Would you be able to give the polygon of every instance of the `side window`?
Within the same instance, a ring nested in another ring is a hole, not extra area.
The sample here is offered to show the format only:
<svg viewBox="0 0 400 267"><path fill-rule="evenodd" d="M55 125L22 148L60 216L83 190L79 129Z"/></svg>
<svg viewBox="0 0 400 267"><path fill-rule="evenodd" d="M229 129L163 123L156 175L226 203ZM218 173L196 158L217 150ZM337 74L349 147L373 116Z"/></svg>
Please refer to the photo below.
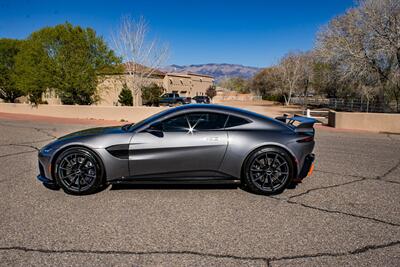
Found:
<svg viewBox="0 0 400 267"><path fill-rule="evenodd" d="M189 113L191 114L187 114L187 116L190 126L195 129L194 130L199 131L212 130L225 128L224 127L227 117L227 115L216 113Z"/></svg>
<svg viewBox="0 0 400 267"><path fill-rule="evenodd" d="M189 130L189 126L185 115L181 115L181 116L174 117L161 122L162 128L164 132L186 132Z"/></svg>
<svg viewBox="0 0 400 267"><path fill-rule="evenodd" d="M251 122L247 120L242 118L230 115L228 119L227 123L225 127L227 128L232 127L243 125Z"/></svg>

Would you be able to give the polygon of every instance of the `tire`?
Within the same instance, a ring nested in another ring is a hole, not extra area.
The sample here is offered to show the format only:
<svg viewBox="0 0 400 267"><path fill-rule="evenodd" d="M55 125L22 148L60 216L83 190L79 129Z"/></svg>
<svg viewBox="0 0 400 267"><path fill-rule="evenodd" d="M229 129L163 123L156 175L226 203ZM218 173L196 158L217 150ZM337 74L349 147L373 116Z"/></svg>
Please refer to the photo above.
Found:
<svg viewBox="0 0 400 267"><path fill-rule="evenodd" d="M54 172L57 183L66 193L76 195L83 195L95 193L103 187L104 183L104 170L100 158L88 149L79 147L74 147L65 150L56 159Z"/></svg>
<svg viewBox="0 0 400 267"><path fill-rule="evenodd" d="M243 179L248 189L252 192L258 194L268 195L281 193L292 181L293 173L293 163L288 153L283 149L275 147L265 147L256 150L249 155L244 165L243 172Z"/></svg>

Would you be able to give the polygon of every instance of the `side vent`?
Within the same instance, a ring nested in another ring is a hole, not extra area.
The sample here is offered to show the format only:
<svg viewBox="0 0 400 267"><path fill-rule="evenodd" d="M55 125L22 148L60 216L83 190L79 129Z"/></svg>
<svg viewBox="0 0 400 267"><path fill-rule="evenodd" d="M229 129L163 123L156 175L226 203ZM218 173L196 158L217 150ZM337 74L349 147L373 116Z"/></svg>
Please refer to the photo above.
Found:
<svg viewBox="0 0 400 267"><path fill-rule="evenodd" d="M117 145L114 145L106 148L107 151L113 156L120 159L129 159L129 144L121 144Z"/></svg>

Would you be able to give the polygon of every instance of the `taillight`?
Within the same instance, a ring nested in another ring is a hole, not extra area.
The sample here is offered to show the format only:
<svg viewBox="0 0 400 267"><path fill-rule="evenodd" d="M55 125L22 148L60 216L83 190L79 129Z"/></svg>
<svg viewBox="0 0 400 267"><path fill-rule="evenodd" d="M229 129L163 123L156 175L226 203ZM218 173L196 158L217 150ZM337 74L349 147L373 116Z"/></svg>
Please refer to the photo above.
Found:
<svg viewBox="0 0 400 267"><path fill-rule="evenodd" d="M314 136L308 136L306 137L305 137L296 141L299 143L303 143L310 142L314 141Z"/></svg>

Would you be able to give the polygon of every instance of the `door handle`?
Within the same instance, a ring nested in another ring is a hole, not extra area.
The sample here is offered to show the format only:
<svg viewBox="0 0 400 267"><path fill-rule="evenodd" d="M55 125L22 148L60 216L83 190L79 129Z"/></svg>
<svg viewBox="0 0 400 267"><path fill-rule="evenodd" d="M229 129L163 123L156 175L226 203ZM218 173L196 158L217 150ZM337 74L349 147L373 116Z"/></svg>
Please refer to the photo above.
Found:
<svg viewBox="0 0 400 267"><path fill-rule="evenodd" d="M216 142L219 141L219 137L208 137L207 136L206 141L212 142Z"/></svg>

